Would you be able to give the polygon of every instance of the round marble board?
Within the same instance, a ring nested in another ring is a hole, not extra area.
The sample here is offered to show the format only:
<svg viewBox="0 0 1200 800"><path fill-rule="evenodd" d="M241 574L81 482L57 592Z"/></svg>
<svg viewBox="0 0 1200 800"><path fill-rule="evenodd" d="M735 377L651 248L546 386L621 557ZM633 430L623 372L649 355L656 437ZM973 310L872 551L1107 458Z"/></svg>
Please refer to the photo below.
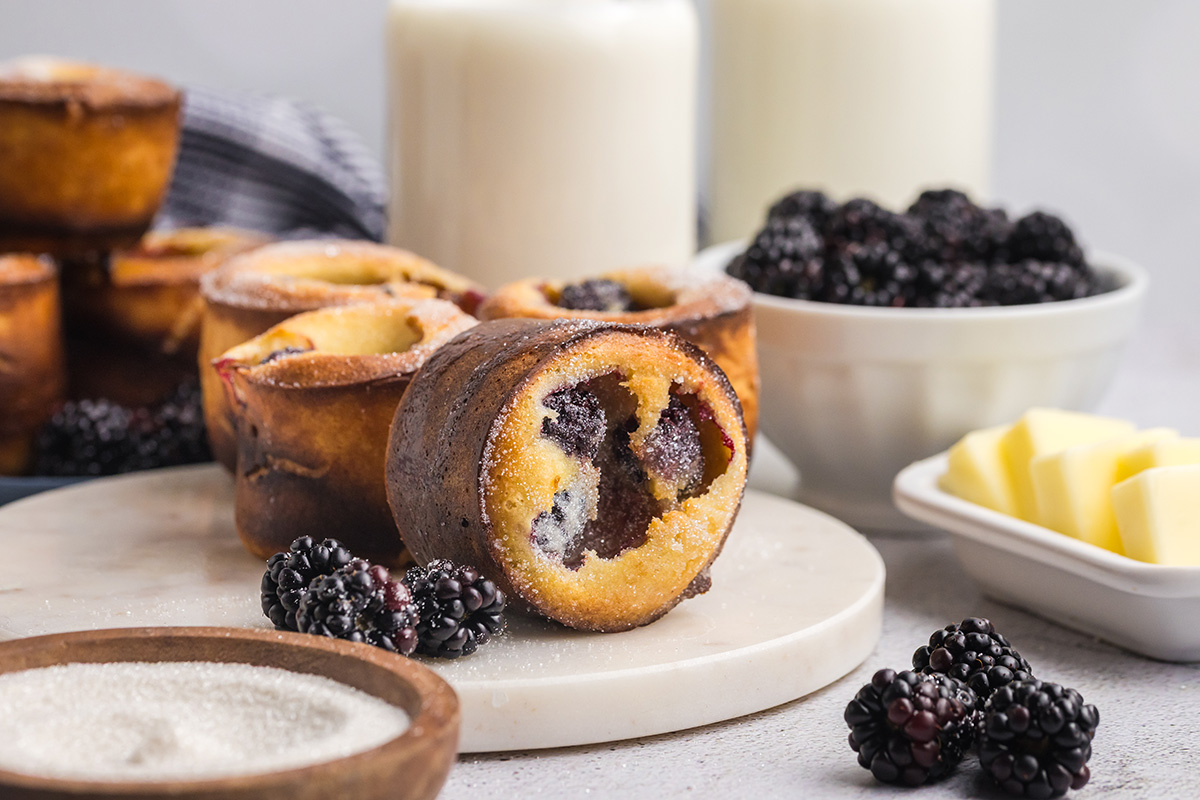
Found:
<svg viewBox="0 0 1200 800"><path fill-rule="evenodd" d="M462 705L461 752L534 749L595 743L665 733L729 719L782 704L822 688L852 670L870 654L880 634L885 567L869 542L837 520L783 498L749 491L722 555L714 562L710 592L683 603L653 625L618 634L585 634L548 622L511 615L509 631L461 661L422 660L455 687ZM38 495L0 508L0 543L24 565L0 573L0 639L97 628L179 625L270 627L260 611L258 593L264 564L244 551L233 529L232 480L217 466L170 469L94 481Z"/></svg>

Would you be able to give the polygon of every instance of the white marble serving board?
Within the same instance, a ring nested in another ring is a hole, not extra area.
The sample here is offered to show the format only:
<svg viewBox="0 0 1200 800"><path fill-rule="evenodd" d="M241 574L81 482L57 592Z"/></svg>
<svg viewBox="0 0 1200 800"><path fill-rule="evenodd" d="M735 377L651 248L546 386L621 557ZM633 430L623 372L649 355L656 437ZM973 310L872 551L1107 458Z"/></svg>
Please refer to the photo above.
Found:
<svg viewBox="0 0 1200 800"><path fill-rule="evenodd" d="M620 634L584 634L547 622L513 616L509 632L460 662L422 659L453 685L462 702L463 724L460 749L464 752L534 749L612 741L685 729L745 715L804 696L847 674L870 654L880 634L885 569L878 554L866 540L837 520L783 498L751 491L722 555L713 566L713 590L681 605L655 624ZM232 527L232 480L216 466L172 469L96 481L46 493L0 508L0 543L16 567L0 573L0 639L87 629L163 625L270 626L259 611L258 590L264 564L243 550Z"/></svg>

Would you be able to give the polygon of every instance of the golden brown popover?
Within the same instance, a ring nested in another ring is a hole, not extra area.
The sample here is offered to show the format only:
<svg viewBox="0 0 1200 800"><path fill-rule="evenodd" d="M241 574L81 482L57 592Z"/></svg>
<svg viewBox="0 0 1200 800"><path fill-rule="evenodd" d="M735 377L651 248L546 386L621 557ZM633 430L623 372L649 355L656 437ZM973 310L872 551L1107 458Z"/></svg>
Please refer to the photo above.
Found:
<svg viewBox="0 0 1200 800"><path fill-rule="evenodd" d="M442 347L416 376L395 414L387 457L387 493L399 530L419 564L441 557L476 566L507 594L537 612L574 628L604 632L624 630L653 622L679 602L709 588L709 566L720 551L741 502L747 470L746 434L740 406L726 377L701 350L676 335L654 328L589 321L511 319L481 323Z"/></svg>
<svg viewBox="0 0 1200 800"><path fill-rule="evenodd" d="M757 430L759 377L751 290L742 282L726 276L699 278L672 269L648 267L614 272L576 284L532 278L504 286L482 304L477 315L484 320L516 317L594 319L616 323L649 325L674 332L703 349L727 375L741 402L751 442Z"/></svg>
<svg viewBox="0 0 1200 800"><path fill-rule="evenodd" d="M236 457L236 447L225 394L210 363L218 356L295 314L326 307L404 298L421 299L436 297L454 302L469 313L475 309L484 294L478 285L405 250L364 241L316 240L274 243L229 260L221 268L202 277L201 292L206 304L201 331L199 361L206 422L215 459L232 471Z"/></svg>
<svg viewBox="0 0 1200 800"><path fill-rule="evenodd" d="M384 461L390 425L397 406L414 373L440 345L477 323L455 305L441 300L395 300L390 302L329 308L297 315L223 354L215 363L233 410L237 443L235 513L237 530L247 550L262 558L286 549L297 536L336 537L357 555L394 566L405 560L404 546L388 508L384 479Z"/></svg>
<svg viewBox="0 0 1200 800"><path fill-rule="evenodd" d="M26 58L0 64L0 250L18 250L73 255L134 244L146 230L163 200L173 168L179 140L181 93L160 81L112 69L45 58Z"/></svg>
<svg viewBox="0 0 1200 800"><path fill-rule="evenodd" d="M62 286L65 321L68 330L81 336L96 337L131 345L146 352L179 357L194 365L197 357L204 304L199 292L199 278L234 256L266 244L272 238L265 234L232 228L204 227L148 232L135 246L70 262L63 267Z"/></svg>
<svg viewBox="0 0 1200 800"><path fill-rule="evenodd" d="M57 405L63 398L65 383L64 363L56 269L49 258L29 255L0 255L0 474L19 475L28 470L33 441L40 426L51 417Z"/></svg>

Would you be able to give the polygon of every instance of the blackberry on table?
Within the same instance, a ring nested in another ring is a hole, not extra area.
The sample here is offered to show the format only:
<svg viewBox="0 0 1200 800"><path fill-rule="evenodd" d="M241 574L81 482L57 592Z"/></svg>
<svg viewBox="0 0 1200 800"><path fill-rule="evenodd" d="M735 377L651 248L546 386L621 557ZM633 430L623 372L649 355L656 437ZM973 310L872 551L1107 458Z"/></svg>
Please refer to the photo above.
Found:
<svg viewBox="0 0 1200 800"><path fill-rule="evenodd" d="M926 674L940 673L964 682L982 699L986 699L996 690L1014 681L1029 680L1033 674L1027 661L1012 647L1004 636L996 632L994 625L986 618L966 618L961 623L948 625L932 634L928 644L916 649L912 660L913 668Z"/></svg>
<svg viewBox="0 0 1200 800"><path fill-rule="evenodd" d="M625 286L618 282L606 279L591 279L575 284L570 284L562 288L557 305L563 309L596 311L611 313L634 311L633 300Z"/></svg>
<svg viewBox="0 0 1200 800"><path fill-rule="evenodd" d="M1014 682L995 691L984 706L980 732L979 753L981 766L995 782L1010 794L1032 798L1060 797L1070 789L1080 789L1089 781L1090 773L1087 763L1091 755L1091 743L1100 718L1096 706L1086 703L1076 690L1037 680L1023 680Z"/></svg>
<svg viewBox="0 0 1200 800"><path fill-rule="evenodd" d="M274 554L269 560L260 586L262 610L278 630L298 631L296 617L301 597L314 578L331 574L349 563L354 558L339 540L328 538L318 544L311 537L303 536L293 541L288 551Z"/></svg>
<svg viewBox="0 0 1200 800"><path fill-rule="evenodd" d="M417 644L417 611L408 588L401 582L392 580L387 569L356 558L331 574L314 578L300 598L296 619L299 632L365 643L407 656L415 651Z"/></svg>
<svg viewBox="0 0 1200 800"><path fill-rule="evenodd" d="M899 783L914 786L941 778L961 761L974 740L979 716L977 696L961 682L948 676L882 669L877 672L846 707L844 718L851 731L848 744L858 755L858 762L883 783Z"/></svg>
<svg viewBox="0 0 1200 800"><path fill-rule="evenodd" d="M1005 254L1010 261L1033 260L1065 263L1074 266L1084 265L1082 250L1077 243L1070 227L1059 217L1043 212L1035 211L1017 220L1004 245Z"/></svg>
<svg viewBox="0 0 1200 800"><path fill-rule="evenodd" d="M128 408L105 399L67 401L39 431L34 445L33 474L49 476L100 476L211 460L197 381L185 381L170 397L155 407Z"/></svg>
<svg viewBox="0 0 1200 800"><path fill-rule="evenodd" d="M829 218L839 206L821 191L800 190L785 196L773 204L768 211L768 220L780 218L786 219L801 218L810 223L816 231L822 230Z"/></svg>
<svg viewBox="0 0 1200 800"><path fill-rule="evenodd" d="M769 219L743 254L734 259L727 270L729 274L746 282L756 291L799 299L816 299L822 284L822 265L824 242L813 223L808 219L797 217L775 217Z"/></svg>
<svg viewBox="0 0 1200 800"><path fill-rule="evenodd" d="M406 575L405 580L419 615L417 651L427 655L451 659L470 654L504 629L505 594L471 566L456 566L447 560L438 559L423 567L412 567Z"/></svg>

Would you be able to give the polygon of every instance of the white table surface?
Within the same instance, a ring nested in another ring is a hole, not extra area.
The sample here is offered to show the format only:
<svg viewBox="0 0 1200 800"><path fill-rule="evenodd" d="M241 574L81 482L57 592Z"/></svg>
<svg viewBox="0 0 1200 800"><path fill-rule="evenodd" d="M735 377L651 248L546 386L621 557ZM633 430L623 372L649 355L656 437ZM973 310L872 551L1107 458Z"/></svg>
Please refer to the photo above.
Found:
<svg viewBox="0 0 1200 800"><path fill-rule="evenodd" d="M710 798L885 798L898 796L859 767L847 744L842 713L847 702L878 667L908 668L912 652L937 628L968 616L987 616L1034 666L1039 677L1075 687L1100 709L1101 722L1094 743L1091 783L1072 798L1196 798L1200 792L1200 664L1171 664L1152 661L982 597L958 566L945 535L909 536L871 535L888 568L883 635L873 655L849 676L808 697L762 713L685 732L591 747L460 757L441 795L446 800L494 798ZM1200 436L1200 324L1187 329L1155 327L1150 319L1128 349L1122 368L1099 411L1131 419L1143 426L1173 425L1186 435ZM946 781L919 790L920 799L1007 796L988 785L972 756ZM751 486L787 495L795 484L795 473L775 450L760 447L752 471Z"/></svg>

